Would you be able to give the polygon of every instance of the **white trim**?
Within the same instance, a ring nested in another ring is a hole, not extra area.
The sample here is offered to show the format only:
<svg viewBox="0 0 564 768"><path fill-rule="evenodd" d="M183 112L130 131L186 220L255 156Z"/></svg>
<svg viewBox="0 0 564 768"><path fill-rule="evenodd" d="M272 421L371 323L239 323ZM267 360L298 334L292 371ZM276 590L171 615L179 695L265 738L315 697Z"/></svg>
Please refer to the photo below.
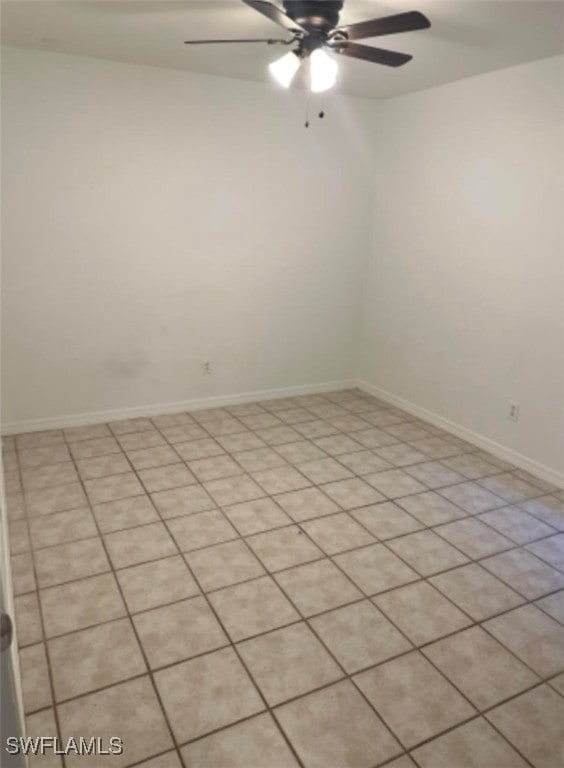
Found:
<svg viewBox="0 0 564 768"><path fill-rule="evenodd" d="M10 422L2 425L2 434L7 435L78 426L86 426L98 423L138 417L149 417L163 414L199 410L215 407L222 407L243 403L335 391L354 387L357 382L350 380L343 380L307 385L303 385L235 394L214 396L183 401L163 403L111 410L73 414Z"/></svg>
<svg viewBox="0 0 564 768"><path fill-rule="evenodd" d="M380 388L364 380L357 380L354 385L363 391L404 410L486 451L499 458L510 462L522 469L560 488L564 488L564 474L496 442L485 436L468 429L437 414Z"/></svg>

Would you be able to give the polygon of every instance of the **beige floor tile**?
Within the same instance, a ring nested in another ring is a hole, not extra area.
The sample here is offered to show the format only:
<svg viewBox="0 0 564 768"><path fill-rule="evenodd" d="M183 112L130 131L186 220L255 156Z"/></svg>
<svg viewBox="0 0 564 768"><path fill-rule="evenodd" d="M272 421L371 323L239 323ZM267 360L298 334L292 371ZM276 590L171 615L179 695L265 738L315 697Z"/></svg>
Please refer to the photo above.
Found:
<svg viewBox="0 0 564 768"><path fill-rule="evenodd" d="M141 417L133 417L135 418L124 419L111 422L108 425L112 432L117 435L122 435L135 433L153 429L152 423L149 418Z"/></svg>
<svg viewBox="0 0 564 768"><path fill-rule="evenodd" d="M459 485L446 488L439 491L440 494L470 514L477 514L505 506L507 502L474 482L467 482Z"/></svg>
<svg viewBox="0 0 564 768"><path fill-rule="evenodd" d="M482 561L483 566L514 589L530 600L541 597L560 588L564 587L564 575L525 550L520 549L507 552L490 557Z"/></svg>
<svg viewBox="0 0 564 768"><path fill-rule="evenodd" d="M169 413L151 417L151 421L156 428L163 429L178 426L196 425L195 421L191 416L184 412L178 412L176 413Z"/></svg>
<svg viewBox="0 0 564 768"><path fill-rule="evenodd" d="M227 506L263 497L266 495L263 489L248 475L237 475L239 476L210 481L203 484L206 490L219 506Z"/></svg>
<svg viewBox="0 0 564 768"><path fill-rule="evenodd" d="M74 459L77 460L94 458L108 454L119 454L122 452L119 443L112 437L104 437L81 441L71 444L71 452Z"/></svg>
<svg viewBox="0 0 564 768"><path fill-rule="evenodd" d="M412 441L429 437L430 433L423 427L410 423L401 423L399 424L386 426L385 431L403 441ZM412 417L407 414L405 414L407 418L411 419Z"/></svg>
<svg viewBox="0 0 564 768"><path fill-rule="evenodd" d="M337 504L316 488L307 488L305 489L283 494L276 496L276 501L295 522L300 522L336 512L340 510Z"/></svg>
<svg viewBox="0 0 564 768"><path fill-rule="evenodd" d="M423 453L428 457L435 460L443 459L458 455L461 449L448 440L440 437L426 437L426 438L410 441L414 448Z"/></svg>
<svg viewBox="0 0 564 768"><path fill-rule="evenodd" d="M564 590L558 592L543 598L535 602L535 604L543 609L547 613L559 621L564 625Z"/></svg>
<svg viewBox="0 0 564 768"><path fill-rule="evenodd" d="M22 553L11 557L12 584L15 595L19 595L34 591L37 588L33 561L30 553Z"/></svg>
<svg viewBox="0 0 564 768"><path fill-rule="evenodd" d="M480 621L516 607L524 602L523 597L511 589L480 566L476 564L470 564L430 578L430 582L458 606L475 620Z"/></svg>
<svg viewBox="0 0 564 768"><path fill-rule="evenodd" d="M291 408L278 412L278 417L286 424L292 425L314 420L313 414L309 411L303 408Z"/></svg>
<svg viewBox="0 0 564 768"><path fill-rule="evenodd" d="M111 433L106 424L96 424L90 425L67 428L63 430L65 438L69 443L77 442L83 440L93 439L103 437L111 436Z"/></svg>
<svg viewBox="0 0 564 768"><path fill-rule="evenodd" d="M384 502L382 503L351 511L352 516L380 540L385 540L390 538L419 530L423 527L416 519L402 510L398 505L393 502Z"/></svg>
<svg viewBox="0 0 564 768"><path fill-rule="evenodd" d="M564 673L561 674L553 678L549 681L550 685L564 697Z"/></svg>
<svg viewBox="0 0 564 768"><path fill-rule="evenodd" d="M251 674L271 707L342 678L344 674L306 624L302 622L246 641L238 645L238 650Z"/></svg>
<svg viewBox="0 0 564 768"><path fill-rule="evenodd" d="M325 421L317 419L312 421L305 422L294 425L295 430L299 434L297 439L301 436L311 440L336 434L340 431L340 428L332 425Z"/></svg>
<svg viewBox="0 0 564 768"><path fill-rule="evenodd" d="M349 674L379 663L412 649L411 644L370 601L362 601L310 619L311 626Z"/></svg>
<svg viewBox="0 0 564 768"><path fill-rule="evenodd" d="M30 448L40 448L63 443L64 439L62 430L54 429L27 433L14 436L16 444L19 449Z"/></svg>
<svg viewBox="0 0 564 768"><path fill-rule="evenodd" d="M271 448L266 447L234 453L233 458L248 472L255 472L270 469L277 467L286 465L285 459Z"/></svg>
<svg viewBox="0 0 564 768"><path fill-rule="evenodd" d="M48 646L56 701L60 702L91 691L114 684L146 672L146 666L129 619L124 618L50 640Z"/></svg>
<svg viewBox="0 0 564 768"><path fill-rule="evenodd" d="M525 663L538 674L544 677L551 676L564 670L564 627L553 619L532 605L526 605L503 615L487 621L484 625L485 629L514 653Z"/></svg>
<svg viewBox="0 0 564 768"><path fill-rule="evenodd" d="M209 481L243 474L244 470L230 457L225 455L203 458L188 462L189 468L197 478L199 482Z"/></svg>
<svg viewBox="0 0 564 768"><path fill-rule="evenodd" d="M144 676L62 704L58 708L62 739L65 743L71 736L82 735L88 740L92 737L101 737L107 745L111 737L117 735L122 739L124 751L122 755L92 756L69 755L66 759L67 768L81 768L92 764L99 768L122 768L171 748L173 744L150 679Z"/></svg>
<svg viewBox="0 0 564 768"><path fill-rule="evenodd" d="M405 467L418 463L425 462L428 457L409 444L405 443L396 443L391 445L382 447L375 449L375 453L391 464L396 467Z"/></svg>
<svg viewBox="0 0 564 768"><path fill-rule="evenodd" d="M509 506L501 509L488 512L479 516L479 519L486 523L513 541L519 544L524 544L552 534L556 532L552 527L516 507Z"/></svg>
<svg viewBox="0 0 564 768"><path fill-rule="evenodd" d="M135 613L198 595L200 591L186 564L181 556L174 556L120 570L116 574L122 592L130 612Z"/></svg>
<svg viewBox="0 0 564 768"><path fill-rule="evenodd" d="M426 526L432 526L446 523L466 517L466 513L459 508L432 490L412 496L410 496L397 500L398 505L408 512L419 521Z"/></svg>
<svg viewBox="0 0 564 768"><path fill-rule="evenodd" d="M346 513L340 513L303 523L302 528L325 553L331 555L347 550L375 543L375 538Z"/></svg>
<svg viewBox="0 0 564 768"><path fill-rule="evenodd" d="M119 435L117 439L123 450L128 452L138 450L162 446L166 446L166 442L160 433L152 427L151 429L123 435Z"/></svg>
<svg viewBox="0 0 564 768"><path fill-rule="evenodd" d="M340 570L330 560L325 559L276 574L276 580L304 616L309 616L347 604L361 598L362 594Z"/></svg>
<svg viewBox="0 0 564 768"><path fill-rule="evenodd" d="M558 492L559 488L551 483L541 479L534 475L522 469L516 469L511 473L515 476L526 481L539 489L544 493L551 493L553 494Z"/></svg>
<svg viewBox="0 0 564 768"><path fill-rule="evenodd" d="M43 588L109 571L110 566L100 538L96 537L35 551L34 557L39 588Z"/></svg>
<svg viewBox="0 0 564 768"><path fill-rule="evenodd" d="M186 552L236 538L238 534L220 510L213 510L168 520L167 525L179 548Z"/></svg>
<svg viewBox="0 0 564 768"><path fill-rule="evenodd" d="M314 461L326 458L326 453L309 441L300 440L293 442L277 446L276 451L286 460L292 464L299 464L307 462Z"/></svg>
<svg viewBox="0 0 564 768"><path fill-rule="evenodd" d="M138 764L139 768L183 768L177 753L176 751L169 751L161 755Z"/></svg>
<svg viewBox="0 0 564 768"><path fill-rule="evenodd" d="M387 498L392 499L414 494L420 493L426 490L424 485L400 469L395 469L364 476L366 481Z"/></svg>
<svg viewBox="0 0 564 768"><path fill-rule="evenodd" d="M476 712L470 705L433 667L419 652L413 652L355 676L355 681L374 706L383 719L404 745L409 748L473 716Z"/></svg>
<svg viewBox="0 0 564 768"><path fill-rule="evenodd" d="M266 758L270 768L298 768L298 764L270 714L264 713L183 747L182 752L186 765L192 768L210 768L214 766L224 768L248 768L263 765Z"/></svg>
<svg viewBox="0 0 564 768"><path fill-rule="evenodd" d="M434 489L440 488L462 482L466 479L463 476L437 461L427 462L406 467L406 472L429 488Z"/></svg>
<svg viewBox="0 0 564 768"><path fill-rule="evenodd" d="M559 570L564 571L564 534L559 534L548 538L528 545L527 550Z"/></svg>
<svg viewBox="0 0 564 768"><path fill-rule="evenodd" d="M181 661L216 649L230 643L206 601L203 597L195 597L190 599L154 609L134 616L133 620L150 666L154 669Z"/></svg>
<svg viewBox="0 0 564 768"><path fill-rule="evenodd" d="M79 459L76 463L80 477L84 480L95 479L113 475L126 473L131 471L131 466L126 456L122 453L113 453L92 458Z"/></svg>
<svg viewBox="0 0 564 768"><path fill-rule="evenodd" d="M230 418L229 412L223 408L218 407L214 408L201 409L190 412L190 416L195 419L199 423L205 423L207 422L221 420Z"/></svg>
<svg viewBox="0 0 564 768"><path fill-rule="evenodd" d="M243 541L238 540L224 543L186 554L186 559L203 590L207 592L259 577L266 573L263 567Z"/></svg>
<svg viewBox="0 0 564 768"><path fill-rule="evenodd" d="M219 443L212 438L207 437L186 442L175 443L174 448L184 461L193 461L204 458L222 455L226 454Z"/></svg>
<svg viewBox="0 0 564 768"><path fill-rule="evenodd" d="M485 524L475 518L468 518L436 527L434 532L456 547L472 559L479 559L514 547L514 543Z"/></svg>
<svg viewBox="0 0 564 768"><path fill-rule="evenodd" d="M345 466L355 474L360 476L382 471L393 468L390 464L375 453L368 450L356 450L356 452L339 455L339 462Z"/></svg>
<svg viewBox="0 0 564 768"><path fill-rule="evenodd" d="M11 555L17 555L31 551L31 545L28 524L28 520L12 520L9 524L9 547Z"/></svg>
<svg viewBox="0 0 564 768"><path fill-rule="evenodd" d="M98 532L91 512L88 507L77 509L34 518L29 521L31 539L34 549L57 545L97 536Z"/></svg>
<svg viewBox="0 0 564 768"><path fill-rule="evenodd" d="M68 447L64 444L56 444L48 446L35 448L27 448L19 450L18 457L20 466L23 468L28 467L37 467L48 464L54 464L69 461L70 455Z"/></svg>
<svg viewBox="0 0 564 768"><path fill-rule="evenodd" d="M14 598L15 616L16 631L18 644L21 647L39 642L43 639L43 635L40 616L38 598L36 593L28 593L30 594L21 595Z"/></svg>
<svg viewBox="0 0 564 768"><path fill-rule="evenodd" d="M482 486L511 504L520 502L532 498L541 496L543 492L537 487L510 473L504 473L490 477L481 479L477 481Z"/></svg>
<svg viewBox="0 0 564 768"><path fill-rule="evenodd" d="M78 476L73 463L68 461L56 464L28 468L24 467L21 472L23 485L26 491L73 483L78 481Z"/></svg>
<svg viewBox="0 0 564 768"><path fill-rule="evenodd" d="M209 599L220 620L234 642L289 624L299 619L299 615L273 580L269 577L264 577L238 585L232 586L210 594Z"/></svg>
<svg viewBox="0 0 564 768"><path fill-rule="evenodd" d="M54 737L58 736L57 726L53 709L46 709L25 717L25 728L26 736L33 738L37 738L43 736L50 736ZM51 750L43 755L29 755L29 768L62 768L62 760L61 756L57 755Z"/></svg>
<svg viewBox="0 0 564 768"><path fill-rule="evenodd" d="M406 635L418 646L432 641L468 626L472 621L432 586L426 582L420 581L377 596L372 600L394 623Z"/></svg>
<svg viewBox="0 0 564 768"><path fill-rule="evenodd" d="M367 429L355 432L354 438L364 446L369 449L375 449L396 443L399 440L376 426Z"/></svg>
<svg viewBox="0 0 564 768"><path fill-rule="evenodd" d="M294 525L262 533L247 538L247 542L259 559L267 569L272 572L298 565L323 557L323 553L303 532L298 526Z"/></svg>
<svg viewBox="0 0 564 768"><path fill-rule="evenodd" d="M494 726L537 768L560 768L564 763L564 698L547 686L541 686L507 703L503 704L491 712L487 716Z"/></svg>
<svg viewBox="0 0 564 768"><path fill-rule="evenodd" d="M548 495L543 497L521 503L519 507L544 522L550 525L560 531L564 531L564 499L559 499L555 496Z"/></svg>
<svg viewBox="0 0 564 768"><path fill-rule="evenodd" d="M320 449L331 456L336 457L356 451L363 451L363 446L351 437L346 435L332 435L325 437L319 438L313 441Z"/></svg>
<svg viewBox="0 0 564 768"><path fill-rule="evenodd" d="M174 733L178 742L182 743L258 713L264 709L263 702L234 651L230 647L182 663L155 673L155 680Z"/></svg>
<svg viewBox="0 0 564 768"><path fill-rule="evenodd" d="M423 576L429 576L437 573L463 564L468 562L468 558L438 536L432 531L420 531L389 541L388 546L399 556Z"/></svg>
<svg viewBox="0 0 564 768"><path fill-rule="evenodd" d="M383 496L360 478L353 478L323 485L320 489L336 502L341 507L346 510L368 506L385 500Z"/></svg>
<svg viewBox="0 0 564 768"><path fill-rule="evenodd" d="M161 491L152 494L151 497L157 509L163 518L167 519L200 512L215 509L216 505L209 495L202 486L198 484Z"/></svg>
<svg viewBox="0 0 564 768"><path fill-rule="evenodd" d="M483 710L511 697L540 682L539 678L480 627L475 626L439 641L423 649L424 655L434 663L446 676L479 710Z"/></svg>
<svg viewBox="0 0 564 768"><path fill-rule="evenodd" d="M241 536L245 536L280 527L290 524L292 520L271 498L263 498L226 507L222 510Z"/></svg>
<svg viewBox="0 0 564 768"><path fill-rule="evenodd" d="M474 454L465 454L442 460L444 464L463 475L470 480L474 480L499 473L499 468L493 464Z"/></svg>
<svg viewBox="0 0 564 768"><path fill-rule="evenodd" d="M173 444L176 449L176 444L183 443L186 441L194 441L204 439L208 439L208 435L203 428L193 423L194 424L177 425L166 427L161 427L160 430L163 435L169 443Z"/></svg>
<svg viewBox="0 0 564 768"><path fill-rule="evenodd" d="M43 642L20 649L19 654L24 711L29 713L52 705L51 688L49 677L45 647Z"/></svg>
<svg viewBox="0 0 564 768"><path fill-rule="evenodd" d="M144 494L144 490L137 477L134 473L124 473L124 474L84 481L84 485L90 501L93 504L98 504Z"/></svg>
<svg viewBox="0 0 564 768"><path fill-rule="evenodd" d="M104 536L106 546L114 568L123 568L152 560L160 559L177 553L176 547L165 525L159 522L108 534Z"/></svg>
<svg viewBox="0 0 564 768"><path fill-rule="evenodd" d="M213 420L204 423L206 431L214 437L233 434L247 431L246 426L241 421L232 417L228 417L223 419Z"/></svg>
<svg viewBox="0 0 564 768"><path fill-rule="evenodd" d="M280 426L283 422L271 413L264 412L257 414L241 415L239 419L248 429L254 430L267 428L271 427Z"/></svg>
<svg viewBox="0 0 564 768"><path fill-rule="evenodd" d="M275 494L284 493L305 488L311 485L308 479L294 468L290 466L281 466L252 473L252 478L269 494Z"/></svg>
<svg viewBox="0 0 564 768"><path fill-rule="evenodd" d="M61 485L25 492L25 497L27 512L29 517L42 515L78 508L86 505L87 501L81 486L79 483L73 483L66 485Z"/></svg>
<svg viewBox="0 0 564 768"><path fill-rule="evenodd" d="M306 768L371 768L401 752L401 747L377 717L363 698L349 681L344 681L277 708L274 714L292 743Z"/></svg>
<svg viewBox="0 0 564 768"><path fill-rule="evenodd" d="M132 497L104 503L105 504L94 505L93 511L102 534L109 533L160 521L159 516L147 495Z"/></svg>
<svg viewBox="0 0 564 768"><path fill-rule="evenodd" d="M377 544L372 546L339 555L334 558L335 561L360 588L368 595L375 594L419 579L418 574L383 545Z"/></svg>
<svg viewBox="0 0 564 768"><path fill-rule="evenodd" d="M40 591L40 599L47 637L53 637L124 616L126 612L115 578L112 573L108 573Z"/></svg>
<svg viewBox="0 0 564 768"><path fill-rule="evenodd" d="M225 450L231 453L243 451L248 451L256 449L260 449L266 447L266 443L257 436L251 432L241 432L232 435L220 436L217 437L217 441L223 448Z"/></svg>
<svg viewBox="0 0 564 768"><path fill-rule="evenodd" d="M23 519L26 515L26 508L23 493L19 492L6 494L6 503L8 518L10 520L14 520Z"/></svg>
<svg viewBox="0 0 564 768"><path fill-rule="evenodd" d="M5 493L14 493L22 491L22 484L20 478L20 474L19 469L16 468L12 469L4 469L4 477Z"/></svg>
<svg viewBox="0 0 564 768"><path fill-rule="evenodd" d="M128 451L127 456L136 471L176 463L179 457L177 453L169 446L164 445L154 447Z"/></svg>
<svg viewBox="0 0 564 768"><path fill-rule="evenodd" d="M355 433L357 431L366 429L370 427L370 423L359 416L348 414L349 415L326 419L328 423L339 431Z"/></svg>
<svg viewBox="0 0 564 768"><path fill-rule="evenodd" d="M167 490L189 485L198 482L185 464L171 464L165 466L139 470L138 476L147 491L150 493Z"/></svg>
<svg viewBox="0 0 564 768"><path fill-rule="evenodd" d="M477 718L449 732L416 749L413 754L421 768L470 768L524 768L528 765L512 747L482 718Z"/></svg>
<svg viewBox="0 0 564 768"><path fill-rule="evenodd" d="M313 484L330 483L345 479L352 477L352 473L334 459L330 458L325 458L312 461L308 461L297 465L299 471L309 479Z"/></svg>
<svg viewBox="0 0 564 768"><path fill-rule="evenodd" d="M413 761L408 755L404 755L386 764L386 768L417 768L416 764Z"/></svg>

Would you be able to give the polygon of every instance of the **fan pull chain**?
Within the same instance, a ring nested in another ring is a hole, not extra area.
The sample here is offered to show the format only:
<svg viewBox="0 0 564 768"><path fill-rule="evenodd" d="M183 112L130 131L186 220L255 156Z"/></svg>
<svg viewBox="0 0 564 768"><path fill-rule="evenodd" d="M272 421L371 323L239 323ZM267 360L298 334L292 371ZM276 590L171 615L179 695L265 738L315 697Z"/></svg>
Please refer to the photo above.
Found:
<svg viewBox="0 0 564 768"><path fill-rule="evenodd" d="M309 128L310 124L309 119L310 95L309 91L306 99L305 112L305 128ZM325 113L324 109L321 109L318 114L318 118L322 119L325 117Z"/></svg>

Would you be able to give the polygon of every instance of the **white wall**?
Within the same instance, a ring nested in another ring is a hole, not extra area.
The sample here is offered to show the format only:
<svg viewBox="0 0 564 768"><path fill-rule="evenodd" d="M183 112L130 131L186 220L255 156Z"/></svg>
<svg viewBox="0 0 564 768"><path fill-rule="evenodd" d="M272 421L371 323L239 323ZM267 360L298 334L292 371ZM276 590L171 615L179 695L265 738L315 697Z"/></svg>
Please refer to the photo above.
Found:
<svg viewBox="0 0 564 768"><path fill-rule="evenodd" d="M378 147L372 256L368 283L360 377L402 399L437 414L560 473L564 472L564 131L563 114L564 80L562 56L489 74L385 102L378 115L375 139ZM520 402L521 412L518 424L507 419L508 400Z"/></svg>
<svg viewBox="0 0 564 768"><path fill-rule="evenodd" d="M373 105L362 100L331 97L325 102L326 116L304 129L304 94L287 93L266 85L46 53L9 49L3 50L3 423L9 423L345 379L351 374L358 350L359 298L368 252L372 166L368 117ZM200 361L211 360L214 374L203 378Z"/></svg>

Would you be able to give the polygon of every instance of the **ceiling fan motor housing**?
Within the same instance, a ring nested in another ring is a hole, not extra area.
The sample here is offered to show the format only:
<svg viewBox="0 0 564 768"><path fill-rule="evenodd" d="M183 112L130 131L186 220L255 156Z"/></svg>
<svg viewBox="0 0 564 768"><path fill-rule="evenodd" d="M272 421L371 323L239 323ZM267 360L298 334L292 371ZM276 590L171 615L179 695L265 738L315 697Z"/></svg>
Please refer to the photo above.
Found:
<svg viewBox="0 0 564 768"><path fill-rule="evenodd" d="M301 27L306 30L311 34L327 34L336 27L339 21L339 14L343 6L343 0L284 0L283 3L287 15Z"/></svg>

